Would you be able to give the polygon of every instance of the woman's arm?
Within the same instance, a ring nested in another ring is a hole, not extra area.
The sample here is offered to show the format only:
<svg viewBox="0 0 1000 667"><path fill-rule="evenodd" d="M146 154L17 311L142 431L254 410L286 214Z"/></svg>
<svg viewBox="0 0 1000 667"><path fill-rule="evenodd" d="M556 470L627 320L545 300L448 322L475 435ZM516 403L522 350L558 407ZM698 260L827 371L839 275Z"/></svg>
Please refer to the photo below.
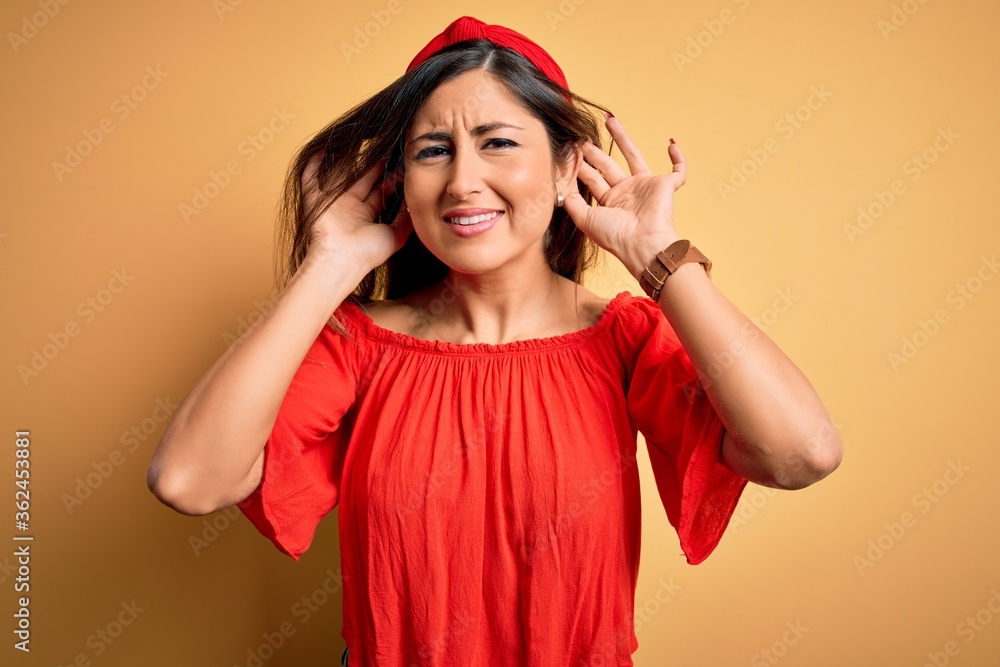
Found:
<svg viewBox="0 0 1000 667"><path fill-rule="evenodd" d="M842 456L842 442L813 386L791 360L748 318L733 305L711 281L700 263L683 264L667 278L659 297L659 305L698 372L709 398L726 427L720 460L739 475L757 484L784 489L799 489L821 480L838 467ZM628 267L633 276L640 276L647 263ZM650 251L649 262L662 248Z"/></svg>
<svg viewBox="0 0 1000 667"><path fill-rule="evenodd" d="M714 286L699 263L684 264L667 278L659 296L659 305L702 379L703 386L726 428L719 459L743 478L762 485L794 490L817 482L837 468L842 458L842 442L817 394L803 374L778 347ZM576 224L599 245L617 257L637 281L656 254L680 238L673 226L673 193L686 181L686 164L682 153L671 138L668 151L674 169L667 175L654 175L616 117L608 116L607 126L629 164L629 175L594 144L584 144L572 171L589 189L599 204L591 206L576 192L571 192L564 205Z"/></svg>
<svg viewBox="0 0 1000 667"><path fill-rule="evenodd" d="M224 353L177 407L155 452L147 474L147 484L157 498L180 513L200 516L232 505L248 496L259 485L263 463L263 450L291 380L332 313L362 279L367 268L358 270L344 261L322 260L310 255L273 304L243 337Z"/></svg>
<svg viewBox="0 0 1000 667"><path fill-rule="evenodd" d="M271 307L241 339L222 355L176 409L156 450L147 474L148 487L161 501L184 514L202 515L230 506L246 498L261 482L265 446L293 377L332 314L372 269L401 248L413 228L408 215L398 214L390 226L374 222L398 176L384 173L384 160L373 167L322 210L309 231L311 242L302 264ZM308 160L302 174L303 201L307 210L315 210L323 199L317 174L325 152L321 146Z"/></svg>

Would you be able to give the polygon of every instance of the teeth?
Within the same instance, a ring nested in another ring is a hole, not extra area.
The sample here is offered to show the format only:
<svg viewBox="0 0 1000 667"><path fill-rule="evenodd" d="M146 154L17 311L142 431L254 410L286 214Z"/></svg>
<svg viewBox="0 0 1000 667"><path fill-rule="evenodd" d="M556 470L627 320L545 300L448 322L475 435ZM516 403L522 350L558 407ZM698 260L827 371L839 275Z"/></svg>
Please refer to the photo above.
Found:
<svg viewBox="0 0 1000 667"><path fill-rule="evenodd" d="M494 212L470 217L458 217L446 218L450 223L465 226L477 224L484 221L492 219L498 216L500 214L499 210Z"/></svg>

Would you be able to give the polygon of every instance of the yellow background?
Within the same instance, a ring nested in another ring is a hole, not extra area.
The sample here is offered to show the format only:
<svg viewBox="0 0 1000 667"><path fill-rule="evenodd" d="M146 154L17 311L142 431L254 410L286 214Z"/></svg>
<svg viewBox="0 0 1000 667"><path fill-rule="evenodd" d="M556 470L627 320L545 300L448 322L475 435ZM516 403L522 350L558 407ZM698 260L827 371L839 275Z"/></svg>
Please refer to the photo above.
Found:
<svg viewBox="0 0 1000 667"><path fill-rule="evenodd" d="M542 44L564 68L572 89L611 107L657 172L670 169L666 140L675 137L689 162L688 183L677 194L677 228L714 259L714 282L798 363L819 391L844 436L844 463L831 477L802 491L776 492L750 484L718 550L700 566L687 566L657 497L643 453L644 512L637 665L830 667L934 664L996 666L1000 646L1000 588L996 426L1000 280L987 262L1000 250L997 208L999 7L990 2L727 0L693 3L562 1L487 3L400 1L394 15L386 2L69 2L48 18L36 0L3 3L3 218L0 229L3 294L3 528L0 540L13 536L14 429L32 430L32 653L13 651L14 546L0 548L0 661L5 665L70 665L80 653L100 666L173 665L199 667L239 665L286 621L296 630L264 665L279 667L334 664L342 649L339 587L305 623L292 607L340 569L335 512L323 522L312 548L298 564L276 550L234 511L196 519L172 512L146 491L145 472L165 422L161 405L178 403L272 290L272 224L283 175L296 148L332 118L393 80L429 39L462 13L512 27ZM612 257L586 284L605 297L640 287ZM231 160L239 170L189 222L180 212ZM88 475L112 467L87 498L68 508L64 500ZM53 167L90 136L91 150L68 172ZM52 357L36 376L18 373L47 344ZM280 128L259 151L243 143L271 124ZM344 50L368 25L368 43L348 57ZM119 616L131 623L109 644L96 631L117 631ZM859 206L881 214L856 228ZM121 438L134 427L145 439Z"/></svg>

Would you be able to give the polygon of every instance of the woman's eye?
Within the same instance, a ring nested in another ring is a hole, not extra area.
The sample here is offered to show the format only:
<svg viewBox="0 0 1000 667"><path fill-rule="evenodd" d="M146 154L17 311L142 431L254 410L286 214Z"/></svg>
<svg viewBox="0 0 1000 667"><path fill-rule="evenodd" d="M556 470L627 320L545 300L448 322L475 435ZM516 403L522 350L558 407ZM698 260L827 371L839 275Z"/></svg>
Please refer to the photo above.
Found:
<svg viewBox="0 0 1000 667"><path fill-rule="evenodd" d="M499 147L517 146L516 142L506 139L492 139L487 142L487 145L493 144Z"/></svg>
<svg viewBox="0 0 1000 667"><path fill-rule="evenodd" d="M431 146L420 151L415 155L415 159L422 159L432 157L437 157L442 153L438 152L446 150L440 146Z"/></svg>
<svg viewBox="0 0 1000 667"><path fill-rule="evenodd" d="M446 153L449 150L443 146L430 146L418 152L413 158L417 160L438 157ZM519 144L507 139L495 138L486 141L483 147L494 148L502 148L515 147Z"/></svg>

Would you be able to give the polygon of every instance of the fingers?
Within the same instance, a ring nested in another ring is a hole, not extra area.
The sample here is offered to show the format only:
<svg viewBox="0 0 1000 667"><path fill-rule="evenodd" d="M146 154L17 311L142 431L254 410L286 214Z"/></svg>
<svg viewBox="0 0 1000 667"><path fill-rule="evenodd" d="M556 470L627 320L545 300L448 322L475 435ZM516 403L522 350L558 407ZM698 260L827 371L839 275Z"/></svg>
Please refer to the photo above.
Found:
<svg viewBox="0 0 1000 667"><path fill-rule="evenodd" d="M386 197L396 188L401 180L401 169L393 173L384 173L388 158L382 158L368 170L341 195L350 197L370 208L374 216L378 215L384 205ZM325 156L324 151L319 151L308 159L303 169L301 180L302 195L308 208L312 208L321 198L319 183L319 170Z"/></svg>
<svg viewBox="0 0 1000 667"><path fill-rule="evenodd" d="M347 190L346 194L350 195L362 201L367 201L370 194L373 194L373 188L378 180L382 176L387 162L387 158L382 158Z"/></svg>
<svg viewBox="0 0 1000 667"><path fill-rule="evenodd" d="M365 198L364 203L372 208L376 216L378 215L384 205L386 199L398 186L402 181L402 176L400 171L382 174L378 183L373 186Z"/></svg>
<svg viewBox="0 0 1000 667"><path fill-rule="evenodd" d="M302 178L302 183L303 187L315 180L319 165L321 163L323 155L321 153L317 153L309 159L303 171Z"/></svg>
<svg viewBox="0 0 1000 667"><path fill-rule="evenodd" d="M611 188L608 184L602 173L586 162L582 162L579 169L577 176L586 186L599 204L603 202L607 194ZM590 153L585 151L585 156Z"/></svg>
<svg viewBox="0 0 1000 667"><path fill-rule="evenodd" d="M301 189L304 198L308 206L312 206L318 195L317 173L323 157L323 153L317 153L310 158L303 170L301 181Z"/></svg>
<svg viewBox="0 0 1000 667"><path fill-rule="evenodd" d="M651 174L651 171L641 154L638 148L629 137L620 121L615 116L610 116L606 121L606 126L626 159L631 175L646 175Z"/></svg>
<svg viewBox="0 0 1000 667"><path fill-rule="evenodd" d="M668 147L668 154L671 160L673 167L672 172L675 182L675 190L682 186L686 181L686 175L687 171L686 162L682 152L671 137Z"/></svg>
<svg viewBox="0 0 1000 667"><path fill-rule="evenodd" d="M404 204L400 209L392 223L391 226L395 235L395 253L402 248L413 229L412 219Z"/></svg>
<svg viewBox="0 0 1000 667"><path fill-rule="evenodd" d="M586 218L588 211L591 207L580 194L578 190L573 190L565 199L563 205L564 208L572 220L579 226Z"/></svg>
<svg viewBox="0 0 1000 667"><path fill-rule="evenodd" d="M584 161L581 166L581 172L584 166L590 167L591 173L600 176L608 185L613 186L617 183L626 178L626 174L610 156L606 154L598 147L593 143L589 141L584 143L583 152Z"/></svg>

